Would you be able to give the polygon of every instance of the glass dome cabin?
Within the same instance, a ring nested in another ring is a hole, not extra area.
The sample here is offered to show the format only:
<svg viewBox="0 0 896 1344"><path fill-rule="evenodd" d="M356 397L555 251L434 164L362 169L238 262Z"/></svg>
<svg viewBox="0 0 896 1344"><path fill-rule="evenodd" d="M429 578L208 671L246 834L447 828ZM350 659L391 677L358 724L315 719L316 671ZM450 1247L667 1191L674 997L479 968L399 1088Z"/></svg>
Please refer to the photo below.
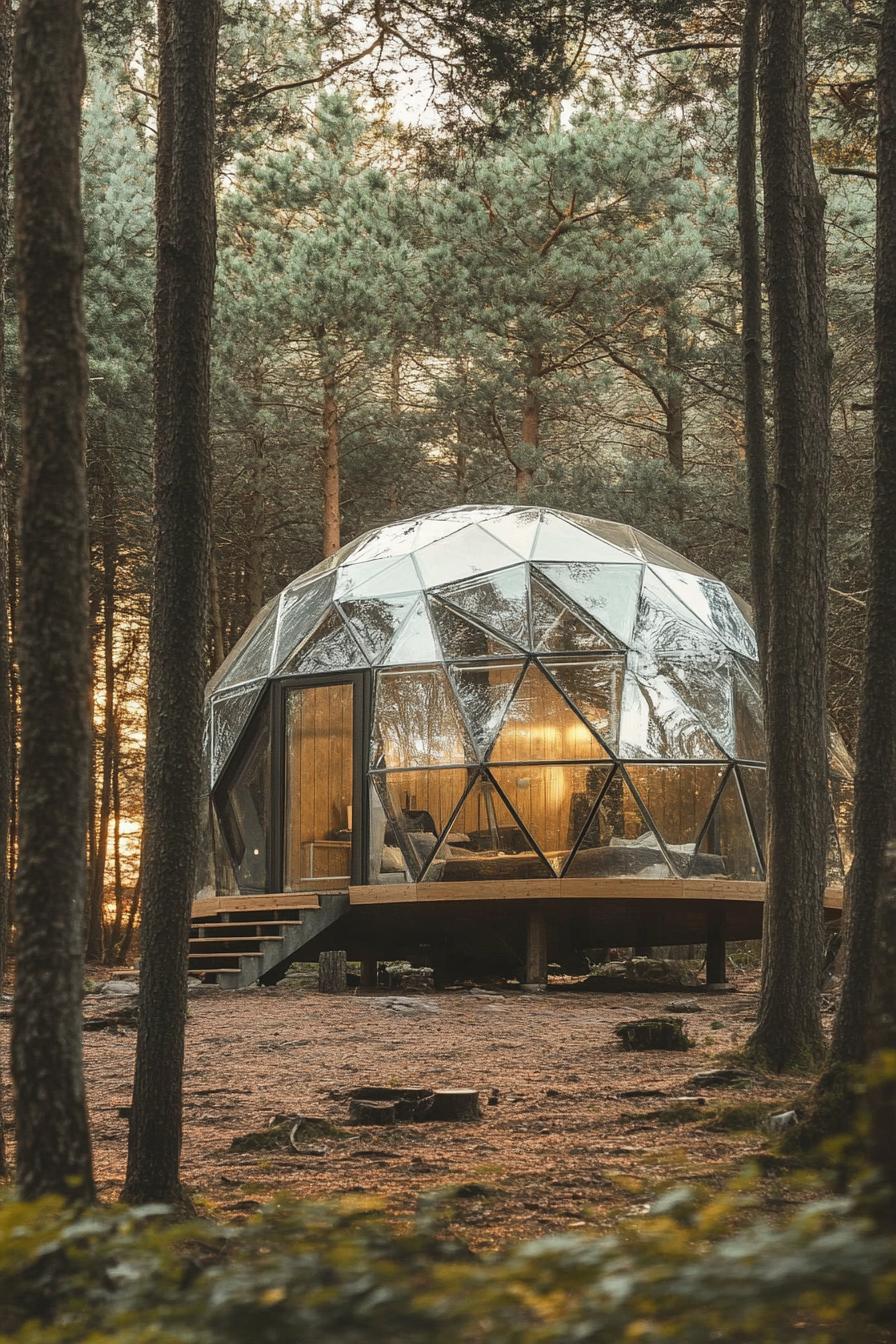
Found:
<svg viewBox="0 0 896 1344"><path fill-rule="evenodd" d="M213 858L201 896L219 898L342 888L367 911L432 899L450 920L448 902L555 898L579 902L593 893L608 903L597 941L701 941L693 921L656 917L673 894L706 923L706 903L724 888L731 936L759 936L764 875L765 755L756 644L748 607L725 584L635 528L545 508L465 505L368 532L290 584L259 613L208 685L205 739ZM838 735L832 730L829 882L836 888L850 859L851 762ZM731 923L737 904L750 912Z"/></svg>

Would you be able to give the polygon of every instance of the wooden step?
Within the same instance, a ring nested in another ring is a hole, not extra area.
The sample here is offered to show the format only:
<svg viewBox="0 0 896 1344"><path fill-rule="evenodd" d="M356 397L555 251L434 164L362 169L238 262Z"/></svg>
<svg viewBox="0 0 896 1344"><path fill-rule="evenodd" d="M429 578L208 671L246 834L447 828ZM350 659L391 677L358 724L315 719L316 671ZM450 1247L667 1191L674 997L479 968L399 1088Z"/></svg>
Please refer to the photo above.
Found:
<svg viewBox="0 0 896 1344"><path fill-rule="evenodd" d="M271 927L300 927L304 921L300 920L288 920L272 919L270 920L259 920L248 922L237 922L191 923L191 929L200 929L204 931L215 930L224 930Z"/></svg>
<svg viewBox="0 0 896 1344"><path fill-rule="evenodd" d="M189 954L189 960L191 963L198 960L233 959L237 961L244 957L259 957L263 955L261 952L228 952L219 950L211 953L195 953L191 951Z"/></svg>
<svg viewBox="0 0 896 1344"><path fill-rule="evenodd" d="M212 941L223 945L241 943L252 944L284 942L283 936L275 936L271 935L257 938L241 937L229 939L210 938L189 939L189 946L190 950L195 946L199 948L205 947ZM247 952L253 954L259 949L250 947ZM243 955L241 951L235 950L233 955ZM191 950L190 955L194 955Z"/></svg>
<svg viewBox="0 0 896 1344"><path fill-rule="evenodd" d="M210 975L230 975L239 974L239 968L229 967L211 967L209 968L203 968L199 971L194 971L190 973L193 977L200 975L204 977Z"/></svg>

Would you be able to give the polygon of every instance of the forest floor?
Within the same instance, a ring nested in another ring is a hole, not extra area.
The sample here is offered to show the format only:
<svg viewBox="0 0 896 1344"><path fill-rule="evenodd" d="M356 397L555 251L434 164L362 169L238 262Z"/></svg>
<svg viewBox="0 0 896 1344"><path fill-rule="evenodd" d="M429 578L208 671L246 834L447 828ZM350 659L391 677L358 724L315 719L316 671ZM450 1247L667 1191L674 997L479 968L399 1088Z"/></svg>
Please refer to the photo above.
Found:
<svg viewBox="0 0 896 1344"><path fill-rule="evenodd" d="M185 1085L184 1176L200 1210L227 1219L244 1218L277 1192L314 1200L352 1194L378 1197L393 1216L408 1216L429 1192L455 1192L453 1226L480 1248L573 1228L608 1228L621 1214L637 1212L668 1183L697 1182L719 1187L751 1158L769 1152L770 1139L761 1126L767 1114L787 1110L807 1079L754 1077L723 1087L692 1082L695 1073L721 1065L749 1034L757 1007L756 979L741 975L734 992L549 992L543 996L473 989L400 995L408 1008L393 1007L395 995L385 991L326 996L291 983L234 992L205 987L190 996ZM113 1201L124 1176L135 1031L127 1026L85 1034L85 1063L100 1195ZM423 1123L381 1128L347 1126L347 1090L369 1084L477 1088L483 1096L482 1123ZM696 1046L684 1053L623 1051L613 1030L622 1022L663 1013L668 1003L684 999L700 1006L683 1018ZM274 1113L323 1117L338 1128L302 1151L232 1152L233 1139L263 1128ZM773 1208L800 1196L773 1174L764 1176L766 1202ZM85 1015L117 1006L104 994L85 999Z"/></svg>

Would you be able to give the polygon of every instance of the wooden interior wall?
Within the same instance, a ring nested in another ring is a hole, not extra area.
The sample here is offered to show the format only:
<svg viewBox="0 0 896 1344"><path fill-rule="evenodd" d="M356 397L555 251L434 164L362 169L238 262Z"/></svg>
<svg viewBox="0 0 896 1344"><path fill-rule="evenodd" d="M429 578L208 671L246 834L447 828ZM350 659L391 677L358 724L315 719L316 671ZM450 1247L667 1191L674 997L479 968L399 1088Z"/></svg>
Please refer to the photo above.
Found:
<svg viewBox="0 0 896 1344"><path fill-rule="evenodd" d="M287 891L301 879L313 875L308 872L308 842L330 840L334 832L345 827L352 794L353 735L352 731L353 689L349 683L288 690L286 705L286 757L284 882ZM313 876L348 876L350 872L350 848L315 849Z"/></svg>

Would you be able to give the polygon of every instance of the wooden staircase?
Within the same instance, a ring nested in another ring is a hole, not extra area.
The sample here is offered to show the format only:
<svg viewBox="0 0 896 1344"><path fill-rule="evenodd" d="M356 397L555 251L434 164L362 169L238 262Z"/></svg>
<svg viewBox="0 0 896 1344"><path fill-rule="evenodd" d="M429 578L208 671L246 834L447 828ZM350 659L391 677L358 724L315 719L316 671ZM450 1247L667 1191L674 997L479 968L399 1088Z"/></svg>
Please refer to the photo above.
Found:
<svg viewBox="0 0 896 1344"><path fill-rule="evenodd" d="M284 894L248 901L219 901L214 909L205 902L194 907L190 930L188 971L205 982L227 988L238 988L258 983L272 984L281 979L300 951L317 938L345 913L349 904L348 892L330 891L317 894Z"/></svg>

